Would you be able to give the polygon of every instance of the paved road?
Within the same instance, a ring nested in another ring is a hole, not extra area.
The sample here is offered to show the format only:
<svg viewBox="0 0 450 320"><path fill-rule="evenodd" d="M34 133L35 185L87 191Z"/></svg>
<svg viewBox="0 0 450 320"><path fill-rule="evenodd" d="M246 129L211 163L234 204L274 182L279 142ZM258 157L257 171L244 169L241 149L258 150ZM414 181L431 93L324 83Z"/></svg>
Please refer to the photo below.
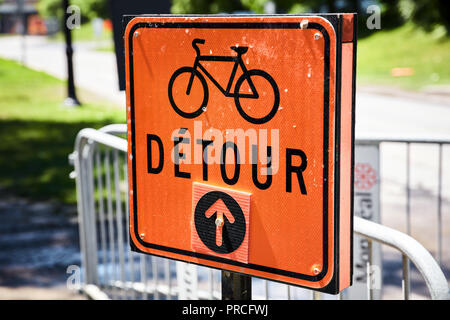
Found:
<svg viewBox="0 0 450 320"><path fill-rule="evenodd" d="M69 265L80 266L80 259L78 235L78 225L74 213L76 208L72 206L64 206L48 202L31 202L23 199L7 196L3 193L0 199L0 218L2 222L0 226L0 300L9 299L49 299L53 300L78 299L85 298L76 292L68 289L66 283L70 274L66 272Z"/></svg>
<svg viewBox="0 0 450 320"><path fill-rule="evenodd" d="M357 103L356 110L356 136L368 136L375 135L388 136L392 135L399 136L427 137L432 136L450 138L450 99L439 101L441 102L431 102L424 97L419 99L412 96L408 97L403 95L398 96L394 96L375 94L358 91L356 99Z"/></svg>

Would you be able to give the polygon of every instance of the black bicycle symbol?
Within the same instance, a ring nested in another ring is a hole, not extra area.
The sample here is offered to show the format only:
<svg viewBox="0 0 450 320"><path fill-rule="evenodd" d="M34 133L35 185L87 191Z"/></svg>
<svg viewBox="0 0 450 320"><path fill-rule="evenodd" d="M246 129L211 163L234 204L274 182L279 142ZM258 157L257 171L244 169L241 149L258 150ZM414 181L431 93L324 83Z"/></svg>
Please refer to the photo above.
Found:
<svg viewBox="0 0 450 320"><path fill-rule="evenodd" d="M205 44L205 39L194 39L191 44L196 52L195 62L193 67L186 66L180 68L174 72L170 79L168 87L168 94L170 102L174 110L181 116L187 118L195 118L205 111L208 101L209 94L207 84L205 79L198 69L202 70L203 72L221 92L225 97L234 97L236 107L241 116L248 121L255 124L261 124L267 122L273 118L278 109L280 99L278 86L272 77L266 71L255 69L247 70L241 56L247 52L248 47L241 47L233 46L230 48L238 54L235 56L205 56L200 54L200 50L196 44ZM194 106L193 112L186 112L180 109L176 104L173 97L173 85L176 78L183 74L187 74L189 78L186 91L186 95L190 94L195 76L200 80L203 88L203 100L198 109ZM262 117L252 117L245 112L241 105L240 99L258 99L260 96L251 77L261 77L269 83L274 93L274 101L269 113ZM226 88L225 90L202 65L199 61L226 61L235 62ZM238 66L240 66L243 73L238 79L235 85L234 92L230 92L235 77ZM247 80L250 93L240 93L241 86Z"/></svg>

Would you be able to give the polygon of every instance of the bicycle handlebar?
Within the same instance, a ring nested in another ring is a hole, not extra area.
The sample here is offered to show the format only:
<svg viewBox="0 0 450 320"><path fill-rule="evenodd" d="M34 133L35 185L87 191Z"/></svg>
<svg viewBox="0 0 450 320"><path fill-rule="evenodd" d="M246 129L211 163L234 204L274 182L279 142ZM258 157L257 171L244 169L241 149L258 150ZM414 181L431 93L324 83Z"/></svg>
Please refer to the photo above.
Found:
<svg viewBox="0 0 450 320"><path fill-rule="evenodd" d="M205 39L201 39L197 38L192 41L192 45L197 54L198 57L200 54L200 50L197 45L198 44L203 44L205 43Z"/></svg>

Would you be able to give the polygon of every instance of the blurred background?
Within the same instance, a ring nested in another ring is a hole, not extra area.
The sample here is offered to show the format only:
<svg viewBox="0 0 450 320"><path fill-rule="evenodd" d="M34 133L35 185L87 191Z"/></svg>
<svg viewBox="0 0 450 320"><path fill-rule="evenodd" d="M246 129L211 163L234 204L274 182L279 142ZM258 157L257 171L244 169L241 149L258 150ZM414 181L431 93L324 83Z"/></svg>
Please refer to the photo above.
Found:
<svg viewBox="0 0 450 320"><path fill-rule="evenodd" d="M125 123L125 98L123 76L122 14L161 13L188 14L244 14L257 13L280 14L358 12L356 137L379 136L426 137L450 139L450 2L442 0L271 0L163 0L159 1L79 0L0 0L0 218L0 299L85 299L84 295L68 287L68 278L72 275L69 266L81 266L78 232L75 183L69 176L73 169L67 157L73 151L76 134L84 127L98 128L113 123ZM381 222L413 236L436 257L438 248L434 240L438 226L442 232L443 246L439 262L446 276L450 279L450 208L449 204L450 194L450 150L444 145L440 152L434 147L419 145L412 148L390 144L383 147L380 160L381 180ZM383 261L383 282L388 285L387 298L395 299L401 296L401 282L397 279L402 267L398 260L388 258ZM424 283L420 279L412 282L411 287L417 298L427 298ZM438 197L442 222L434 221ZM412 220L410 227L405 222L406 210ZM286 298L274 288L275 298ZM408 159L411 171L404 168Z"/></svg>

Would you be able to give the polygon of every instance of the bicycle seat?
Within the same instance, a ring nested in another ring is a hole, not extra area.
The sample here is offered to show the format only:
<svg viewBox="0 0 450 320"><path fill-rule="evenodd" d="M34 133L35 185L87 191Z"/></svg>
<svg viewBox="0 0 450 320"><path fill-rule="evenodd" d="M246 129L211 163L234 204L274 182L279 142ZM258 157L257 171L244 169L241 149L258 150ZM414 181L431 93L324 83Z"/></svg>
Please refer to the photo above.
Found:
<svg viewBox="0 0 450 320"><path fill-rule="evenodd" d="M241 55L247 52L248 51L248 47L243 47L231 46L230 48L236 52Z"/></svg>

